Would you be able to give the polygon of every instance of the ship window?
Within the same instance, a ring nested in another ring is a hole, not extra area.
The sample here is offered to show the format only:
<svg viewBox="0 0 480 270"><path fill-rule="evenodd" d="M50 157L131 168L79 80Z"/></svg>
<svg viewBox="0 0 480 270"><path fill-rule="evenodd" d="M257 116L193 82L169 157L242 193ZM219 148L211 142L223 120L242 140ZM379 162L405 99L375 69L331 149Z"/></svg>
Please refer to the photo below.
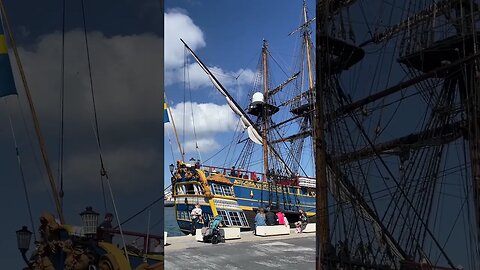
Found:
<svg viewBox="0 0 480 270"><path fill-rule="evenodd" d="M220 215L222 217L223 221L226 226L232 226L230 220L227 215L226 211L222 210L218 210L218 215Z"/></svg>
<svg viewBox="0 0 480 270"><path fill-rule="evenodd" d="M184 195L185 193L185 186L183 185L177 185L176 190L177 195Z"/></svg>
<svg viewBox="0 0 480 270"><path fill-rule="evenodd" d="M244 212L239 212L240 217L242 222L242 225L248 227L249 225Z"/></svg>
<svg viewBox="0 0 480 270"><path fill-rule="evenodd" d="M234 196L233 188L230 186L221 186L223 187L223 191L225 196Z"/></svg>
<svg viewBox="0 0 480 270"><path fill-rule="evenodd" d="M185 211L177 211L177 219L188 220L190 220L190 217L189 212Z"/></svg>
<svg viewBox="0 0 480 270"><path fill-rule="evenodd" d="M197 184L195 184L194 187L195 194L199 195L203 194L202 193L200 186Z"/></svg>
<svg viewBox="0 0 480 270"><path fill-rule="evenodd" d="M194 185L192 184L187 184L185 185L186 187L186 194L195 194L195 192Z"/></svg>
<svg viewBox="0 0 480 270"><path fill-rule="evenodd" d="M222 187L220 185L213 183L212 182L212 187L214 194L218 195L222 195L222 196L224 195Z"/></svg>
<svg viewBox="0 0 480 270"><path fill-rule="evenodd" d="M238 212L229 211L228 213L231 220L233 226L242 226L241 220L239 214L238 216Z"/></svg>

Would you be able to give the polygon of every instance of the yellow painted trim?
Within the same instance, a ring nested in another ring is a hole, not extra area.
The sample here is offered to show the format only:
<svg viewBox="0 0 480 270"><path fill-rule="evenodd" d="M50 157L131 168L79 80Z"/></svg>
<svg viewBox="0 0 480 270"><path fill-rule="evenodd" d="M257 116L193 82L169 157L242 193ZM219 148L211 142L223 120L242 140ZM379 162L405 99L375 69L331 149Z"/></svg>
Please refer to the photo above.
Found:
<svg viewBox="0 0 480 270"><path fill-rule="evenodd" d="M211 208L212 212L214 216L214 217L218 215L217 209L215 204L212 198L209 198L208 201Z"/></svg>
<svg viewBox="0 0 480 270"><path fill-rule="evenodd" d="M204 192L204 195L207 197L212 197L212 193L204 172L202 170L198 169L196 169L196 171L200 178L200 183L203 188Z"/></svg>
<svg viewBox="0 0 480 270"><path fill-rule="evenodd" d="M125 256L121 250L114 245L110 243L103 242L99 242L98 245L102 248L116 260L116 264L119 266L118 270L131 270L131 268Z"/></svg>
<svg viewBox="0 0 480 270"><path fill-rule="evenodd" d="M204 189L205 196L207 199L213 213L214 217L218 215L218 214L215 203L214 204L212 193L211 193L209 185L204 172L202 170L198 169L196 169L197 173L199 174L202 185Z"/></svg>
<svg viewBox="0 0 480 270"><path fill-rule="evenodd" d="M222 210L233 210L238 211L242 209L240 207L236 208L230 207L220 207L217 209Z"/></svg>
<svg viewBox="0 0 480 270"><path fill-rule="evenodd" d="M214 195L214 198L223 199L233 200L236 201L237 199L237 197L231 196L230 196Z"/></svg>

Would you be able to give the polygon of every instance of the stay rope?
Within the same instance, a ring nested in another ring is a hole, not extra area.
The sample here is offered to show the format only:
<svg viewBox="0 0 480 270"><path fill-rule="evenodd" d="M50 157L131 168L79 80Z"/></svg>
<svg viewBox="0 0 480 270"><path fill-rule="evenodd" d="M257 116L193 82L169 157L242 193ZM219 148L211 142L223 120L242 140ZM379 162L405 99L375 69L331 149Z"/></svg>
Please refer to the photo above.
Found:
<svg viewBox="0 0 480 270"><path fill-rule="evenodd" d="M125 254L128 264L130 264L128 253L126 247L125 239L119 218L119 215L115 201L114 196L109 178L106 170L105 169L102 152L100 136L99 132L97 112L94 92L94 88L90 55L88 39L85 11L85 7L84 0L81 1L82 7L82 13L84 33L88 67L89 80L90 86L94 117L94 132L96 139L99 154L101 169L101 177L107 182L107 186L110 194L116 218L120 233ZM102 185L102 189L104 200L104 204L106 210L107 208L105 195L104 184L101 180Z"/></svg>

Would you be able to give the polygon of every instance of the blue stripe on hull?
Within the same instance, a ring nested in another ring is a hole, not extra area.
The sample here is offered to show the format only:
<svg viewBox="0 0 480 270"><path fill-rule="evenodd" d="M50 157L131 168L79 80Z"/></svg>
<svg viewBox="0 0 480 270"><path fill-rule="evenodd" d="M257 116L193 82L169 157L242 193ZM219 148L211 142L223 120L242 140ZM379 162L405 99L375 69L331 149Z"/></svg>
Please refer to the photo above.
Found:
<svg viewBox="0 0 480 270"><path fill-rule="evenodd" d="M277 200L279 204L278 207L283 210L290 211L298 211L300 208L308 212L315 210L315 197L298 196L294 194L282 193L278 193L272 192L272 206L277 206ZM268 206L269 196L269 191L234 185L234 189L235 195L240 206L254 207L255 208ZM288 188L292 190L295 188Z"/></svg>

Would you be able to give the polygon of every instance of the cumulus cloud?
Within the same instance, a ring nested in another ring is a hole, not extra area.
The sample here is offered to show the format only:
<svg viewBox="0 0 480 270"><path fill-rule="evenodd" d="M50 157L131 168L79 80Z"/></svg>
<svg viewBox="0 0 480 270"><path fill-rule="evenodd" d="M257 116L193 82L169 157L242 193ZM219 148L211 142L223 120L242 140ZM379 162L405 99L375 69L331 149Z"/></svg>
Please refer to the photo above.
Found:
<svg viewBox="0 0 480 270"><path fill-rule="evenodd" d="M182 102L177 104L171 108L172 117L175 119L176 128L179 133L183 133L184 129L189 135L193 134L193 127L195 127L196 134L201 136L213 134L215 133L226 132L234 130L237 124L238 120L237 118L228 105L219 105L212 103L204 103L188 102L184 103Z"/></svg>
<svg viewBox="0 0 480 270"><path fill-rule="evenodd" d="M188 81L192 89L196 89L212 85L211 83L203 70L199 67L197 63L188 63L184 68L184 58L185 50L180 40L181 37L193 51L207 46L205 41L203 32L184 11L177 9L173 9L168 11L164 14L165 18L165 84L166 86L185 81L184 77L184 73L188 73ZM226 87L231 87L235 85L250 85L254 77L254 72L249 69L240 69L236 71L228 71L216 66L208 67L221 82Z"/></svg>
<svg viewBox="0 0 480 270"><path fill-rule="evenodd" d="M227 132L235 130L238 124L238 119L228 105L219 105L212 103L195 103L187 102L185 103L179 103L172 107L171 112L176 125L177 133L181 136L185 130L186 140L184 147L186 152L191 151L196 151L197 144L201 153L208 153L220 149L220 144L217 139ZM172 130L172 125L166 125L170 133Z"/></svg>
<svg viewBox="0 0 480 270"><path fill-rule="evenodd" d="M102 149L106 166L111 176L115 176L115 185L125 191L135 189L137 185L127 185L135 178L150 183L157 182L162 173L157 171L161 161L162 98L161 94L162 82L162 55L163 41L160 37L149 34L107 37L99 32L91 32L89 36L90 53L94 90ZM72 31L65 34L66 45L65 50L65 142L64 175L69 187L76 190L98 189L99 169L99 153L94 132L92 99L83 31ZM41 37L36 45L20 49L20 53L37 110L53 164L57 163L58 143L61 78L61 33L53 33ZM24 91L19 91L20 99L26 109Z"/></svg>

